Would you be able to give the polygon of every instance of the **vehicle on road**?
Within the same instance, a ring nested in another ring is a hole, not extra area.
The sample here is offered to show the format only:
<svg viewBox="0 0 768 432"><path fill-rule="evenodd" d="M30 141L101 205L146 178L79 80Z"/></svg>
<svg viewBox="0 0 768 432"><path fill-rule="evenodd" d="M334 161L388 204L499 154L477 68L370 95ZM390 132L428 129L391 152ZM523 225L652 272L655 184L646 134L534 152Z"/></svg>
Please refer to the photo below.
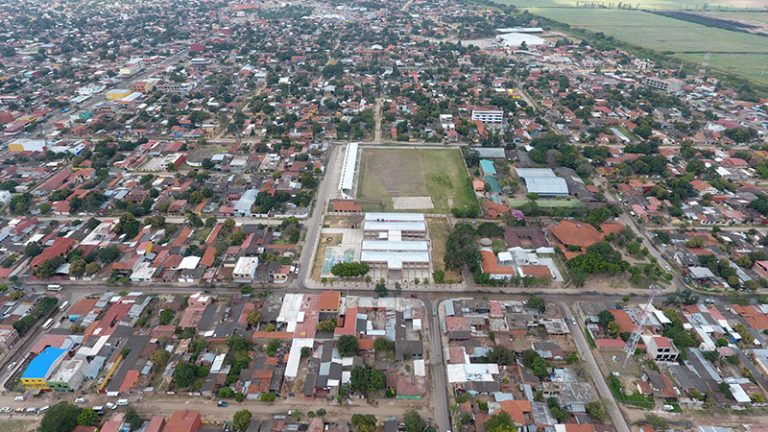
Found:
<svg viewBox="0 0 768 432"><path fill-rule="evenodd" d="M46 289L49 291L59 292L62 290L62 286L59 284L49 284Z"/></svg>
<svg viewBox="0 0 768 432"><path fill-rule="evenodd" d="M111 402L107 402L105 405L107 409L115 410L117 409L117 405L116 404Z"/></svg>
<svg viewBox="0 0 768 432"><path fill-rule="evenodd" d="M49 406L47 405L44 406L39 408L37 412L39 413L37 414L42 414L49 410Z"/></svg>
<svg viewBox="0 0 768 432"><path fill-rule="evenodd" d="M217 407L228 407L228 402L222 400L217 403Z"/></svg>
<svg viewBox="0 0 768 432"><path fill-rule="evenodd" d="M47 330L48 329L52 326L53 322L53 318L49 318L49 319L45 321L45 322L42 326L42 328Z"/></svg>
<svg viewBox="0 0 768 432"><path fill-rule="evenodd" d="M116 405L119 406L127 406L129 403L130 402L126 399L119 399L116 401Z"/></svg>
<svg viewBox="0 0 768 432"><path fill-rule="evenodd" d="M85 403L86 402L85 398L81 397L76 398L74 401L77 404Z"/></svg>
<svg viewBox="0 0 768 432"><path fill-rule="evenodd" d="M35 407L27 407L24 411L24 413L29 415L33 415L37 413L37 408Z"/></svg>
<svg viewBox="0 0 768 432"><path fill-rule="evenodd" d="M17 365L17 362L13 361L14 362L9 363L6 369L10 371L11 370Z"/></svg>
<svg viewBox="0 0 768 432"><path fill-rule="evenodd" d="M16 396L14 399L15 401L20 402L25 400L25 396L21 395L20 396Z"/></svg>
<svg viewBox="0 0 768 432"><path fill-rule="evenodd" d="M101 416L104 415L104 407L102 406L93 406L92 409L94 411L99 415Z"/></svg>
<svg viewBox="0 0 768 432"><path fill-rule="evenodd" d="M5 407L0 408L0 413L11 413L12 411L13 410L9 407L5 406Z"/></svg>

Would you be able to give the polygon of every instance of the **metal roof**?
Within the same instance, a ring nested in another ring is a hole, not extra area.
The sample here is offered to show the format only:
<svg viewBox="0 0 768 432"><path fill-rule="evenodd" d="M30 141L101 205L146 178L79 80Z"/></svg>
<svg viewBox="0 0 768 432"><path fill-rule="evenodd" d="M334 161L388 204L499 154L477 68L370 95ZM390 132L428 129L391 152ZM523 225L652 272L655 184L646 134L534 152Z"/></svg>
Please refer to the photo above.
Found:
<svg viewBox="0 0 768 432"><path fill-rule="evenodd" d="M21 378L24 379L43 379L47 378L53 366L59 358L63 356L67 351L64 349L52 347L48 347L44 350L31 361Z"/></svg>

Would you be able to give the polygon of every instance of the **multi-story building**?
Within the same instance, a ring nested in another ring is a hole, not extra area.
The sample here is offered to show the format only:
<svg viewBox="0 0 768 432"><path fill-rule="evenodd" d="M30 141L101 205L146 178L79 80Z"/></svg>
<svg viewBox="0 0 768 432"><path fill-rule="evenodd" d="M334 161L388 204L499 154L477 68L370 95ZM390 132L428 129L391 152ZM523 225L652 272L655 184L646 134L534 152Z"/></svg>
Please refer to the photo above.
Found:
<svg viewBox="0 0 768 432"><path fill-rule="evenodd" d="M474 121L479 121L485 124L501 124L503 121L504 113L501 109L494 107L472 107L471 120Z"/></svg>

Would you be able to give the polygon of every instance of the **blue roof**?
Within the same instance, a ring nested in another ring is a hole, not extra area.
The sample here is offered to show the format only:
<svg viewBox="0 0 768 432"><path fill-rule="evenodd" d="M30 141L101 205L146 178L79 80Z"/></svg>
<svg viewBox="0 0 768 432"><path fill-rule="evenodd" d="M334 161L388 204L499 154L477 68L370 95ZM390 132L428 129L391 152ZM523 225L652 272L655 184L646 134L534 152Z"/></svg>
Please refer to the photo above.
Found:
<svg viewBox="0 0 768 432"><path fill-rule="evenodd" d="M64 349L51 347L47 347L31 361L21 378L38 379L36 378L44 379L46 378L52 365L62 356L68 351Z"/></svg>
<svg viewBox="0 0 768 432"><path fill-rule="evenodd" d="M493 162L489 160L485 159L481 160L480 161L481 169L486 176L490 175L494 176L496 175L496 171Z"/></svg>
<svg viewBox="0 0 768 432"><path fill-rule="evenodd" d="M498 181L495 177L488 175L487 174L484 178L485 182L489 185L490 191L494 193L501 193L502 189Z"/></svg>

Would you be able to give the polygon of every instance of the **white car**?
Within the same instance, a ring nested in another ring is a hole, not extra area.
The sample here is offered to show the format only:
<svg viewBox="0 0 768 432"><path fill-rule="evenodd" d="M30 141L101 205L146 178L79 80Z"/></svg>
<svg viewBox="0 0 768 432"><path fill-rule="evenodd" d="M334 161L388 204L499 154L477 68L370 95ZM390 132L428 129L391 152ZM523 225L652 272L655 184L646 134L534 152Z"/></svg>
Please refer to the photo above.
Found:
<svg viewBox="0 0 768 432"><path fill-rule="evenodd" d="M129 403L130 402L126 399L119 399L116 401L116 405L119 406L127 406Z"/></svg>
<svg viewBox="0 0 768 432"><path fill-rule="evenodd" d="M85 403L86 401L86 399L82 397L79 397L74 400L75 403L78 404Z"/></svg>
<svg viewBox="0 0 768 432"><path fill-rule="evenodd" d="M13 410L9 407L5 406L5 407L0 408L0 413L11 413L12 411Z"/></svg>
<svg viewBox="0 0 768 432"><path fill-rule="evenodd" d="M117 405L116 404L111 402L107 402L105 405L108 409L115 410L117 409Z"/></svg>

